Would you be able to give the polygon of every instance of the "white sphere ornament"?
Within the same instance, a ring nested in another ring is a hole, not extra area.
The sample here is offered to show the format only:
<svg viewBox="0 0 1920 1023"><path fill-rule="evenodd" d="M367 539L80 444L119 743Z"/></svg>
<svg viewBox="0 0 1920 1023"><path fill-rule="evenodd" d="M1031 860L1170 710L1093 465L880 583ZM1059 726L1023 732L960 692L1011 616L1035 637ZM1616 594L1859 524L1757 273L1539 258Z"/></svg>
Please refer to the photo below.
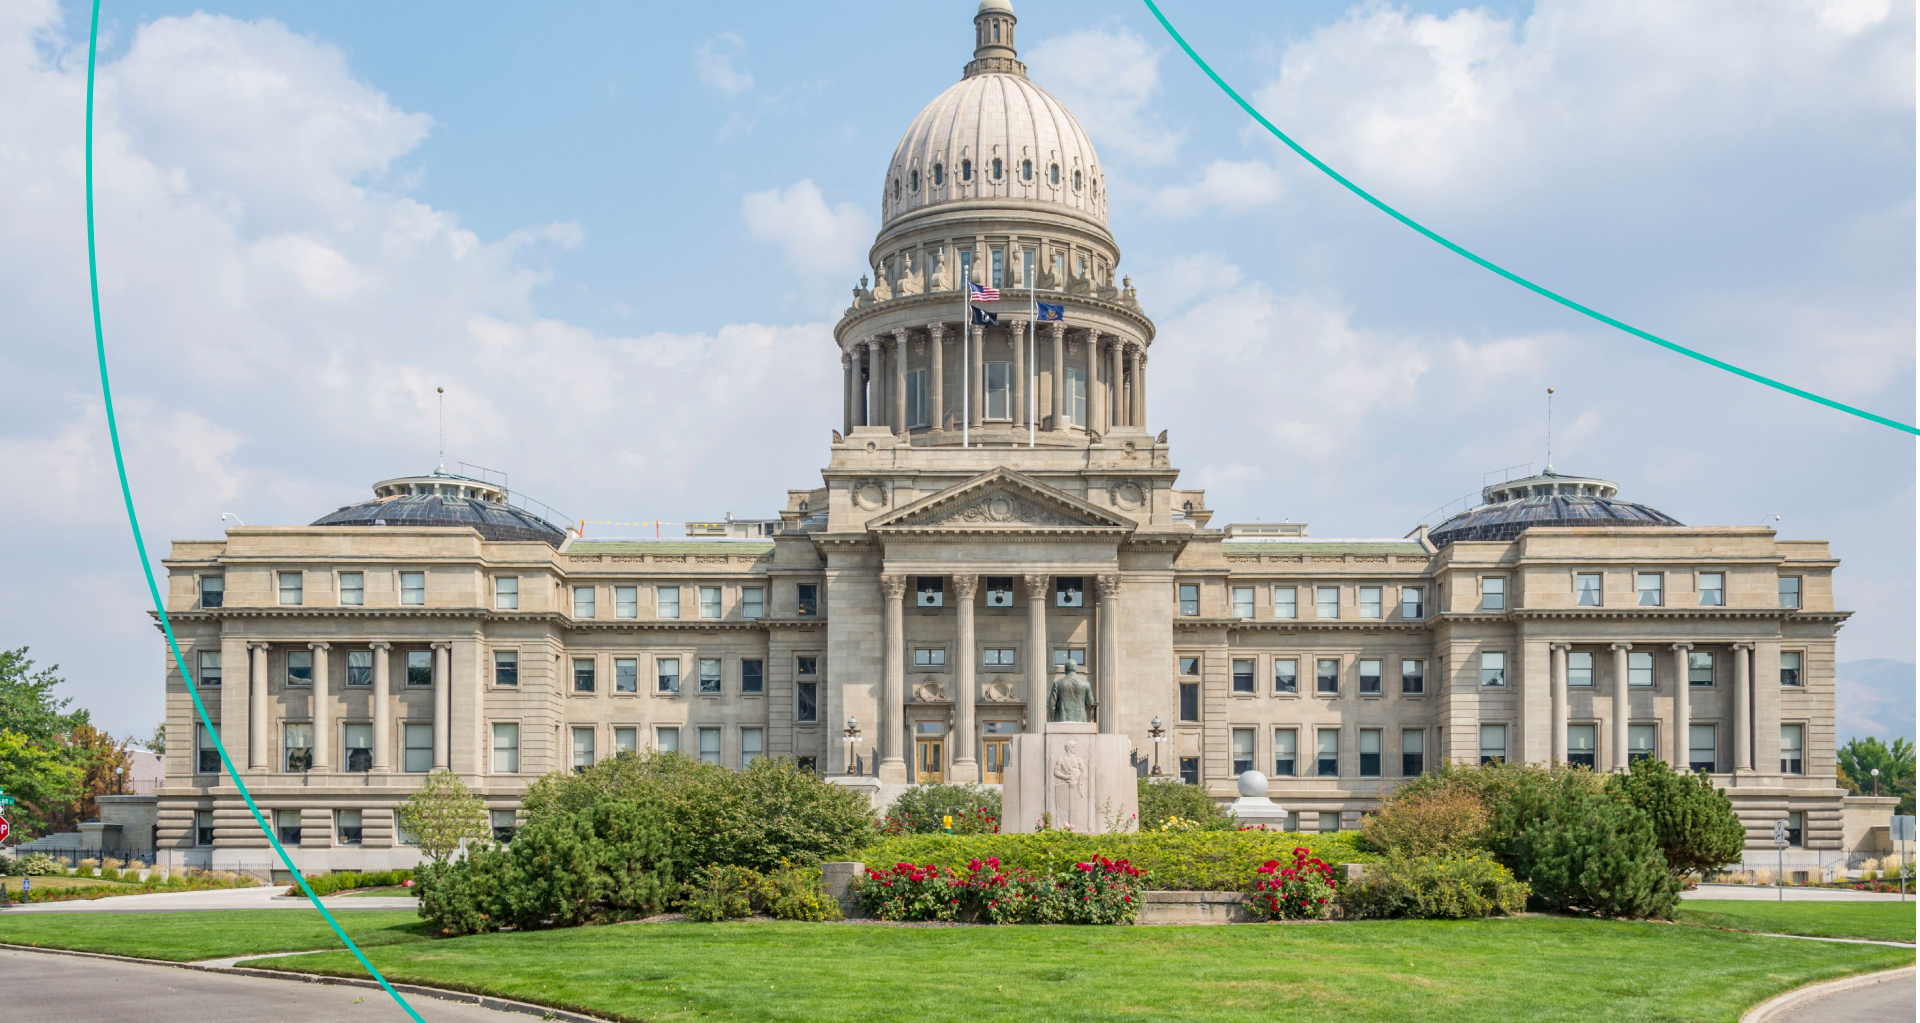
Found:
<svg viewBox="0 0 1920 1023"><path fill-rule="evenodd" d="M1266 796L1268 791L1268 777L1256 770L1248 770L1238 776L1238 791L1241 796L1249 798Z"/></svg>

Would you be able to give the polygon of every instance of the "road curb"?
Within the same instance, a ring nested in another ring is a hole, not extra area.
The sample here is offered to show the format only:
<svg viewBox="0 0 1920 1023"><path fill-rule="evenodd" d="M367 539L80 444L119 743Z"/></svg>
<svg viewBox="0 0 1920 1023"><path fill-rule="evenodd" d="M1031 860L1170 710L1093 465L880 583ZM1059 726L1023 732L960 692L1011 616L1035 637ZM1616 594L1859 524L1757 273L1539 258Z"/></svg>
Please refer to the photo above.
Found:
<svg viewBox="0 0 1920 1023"><path fill-rule="evenodd" d="M0 943L0 950L5 950L99 959L153 966L159 966L274 980L358 987L384 992L379 983L369 979L337 977L240 967L223 967L100 953ZM475 1005L490 1010L527 1015L570 1023L612 1023L606 1019L529 1003L460 991L403 983L392 983L393 988L401 993ZM343 951L337 949L315 951Z"/></svg>
<svg viewBox="0 0 1920 1023"><path fill-rule="evenodd" d="M1780 1018L1788 1011L1824 997L1893 981L1912 981L1916 975L1916 966L1908 966L1898 969L1866 974L1805 986L1772 998L1751 1009L1740 1018L1740 1023L1769 1023Z"/></svg>

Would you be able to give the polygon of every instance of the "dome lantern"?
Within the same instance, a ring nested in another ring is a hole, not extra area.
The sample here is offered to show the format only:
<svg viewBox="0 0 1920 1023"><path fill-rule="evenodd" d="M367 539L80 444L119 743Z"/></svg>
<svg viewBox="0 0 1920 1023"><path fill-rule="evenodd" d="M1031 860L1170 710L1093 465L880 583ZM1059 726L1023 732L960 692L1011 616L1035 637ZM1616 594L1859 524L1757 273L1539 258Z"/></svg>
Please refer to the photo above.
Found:
<svg viewBox="0 0 1920 1023"><path fill-rule="evenodd" d="M1025 65L1017 59L1014 36L1017 19L1008 0L982 0L975 15L976 41L974 59L965 66L963 77L969 78L980 74L993 73L1015 74L1024 77L1026 73Z"/></svg>

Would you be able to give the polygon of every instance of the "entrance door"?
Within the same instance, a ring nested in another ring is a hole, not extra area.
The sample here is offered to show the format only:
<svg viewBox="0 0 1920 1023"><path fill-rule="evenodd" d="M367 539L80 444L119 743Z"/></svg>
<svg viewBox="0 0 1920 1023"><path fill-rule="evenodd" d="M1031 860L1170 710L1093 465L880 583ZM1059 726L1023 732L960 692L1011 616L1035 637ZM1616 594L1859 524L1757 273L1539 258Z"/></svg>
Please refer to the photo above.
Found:
<svg viewBox="0 0 1920 1023"><path fill-rule="evenodd" d="M987 784L1002 784L1010 749L1010 739L989 736L983 740L984 761L982 766L983 772L983 782Z"/></svg>
<svg viewBox="0 0 1920 1023"><path fill-rule="evenodd" d="M918 738L916 742L917 746L916 769L917 781L921 783L929 783L941 781L943 777L943 768L944 738Z"/></svg>

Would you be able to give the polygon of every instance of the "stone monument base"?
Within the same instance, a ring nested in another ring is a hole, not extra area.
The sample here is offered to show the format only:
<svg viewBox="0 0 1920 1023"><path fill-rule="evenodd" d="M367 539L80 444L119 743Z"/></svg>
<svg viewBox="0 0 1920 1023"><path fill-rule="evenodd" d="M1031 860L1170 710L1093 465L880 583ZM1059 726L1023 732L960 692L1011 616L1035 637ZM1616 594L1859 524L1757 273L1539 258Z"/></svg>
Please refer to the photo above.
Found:
<svg viewBox="0 0 1920 1023"><path fill-rule="evenodd" d="M1054 827L1084 833L1105 833L1110 819L1118 832L1138 830L1137 773L1129 762L1130 742L1125 735L1099 734L1097 724L1080 722L1048 722L1043 732L1013 735L1003 782L1002 832L1025 833L1041 830L1043 817Z"/></svg>

